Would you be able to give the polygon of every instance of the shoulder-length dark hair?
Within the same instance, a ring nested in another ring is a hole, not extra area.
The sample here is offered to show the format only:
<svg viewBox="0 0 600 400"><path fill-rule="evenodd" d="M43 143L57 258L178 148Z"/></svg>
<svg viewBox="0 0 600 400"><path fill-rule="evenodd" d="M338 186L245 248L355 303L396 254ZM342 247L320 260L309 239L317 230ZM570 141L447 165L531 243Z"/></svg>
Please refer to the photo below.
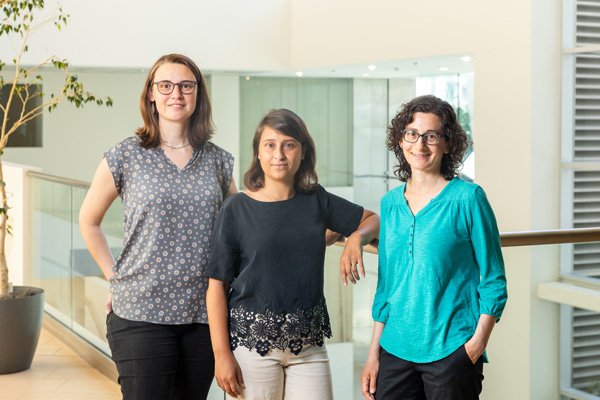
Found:
<svg viewBox="0 0 600 400"><path fill-rule="evenodd" d="M268 127L282 134L293 138L300 142L304 158L302 160L299 168L295 176L294 185L297 192L307 193L315 189L318 183L318 177L315 169L316 165L316 151L313 139L310 135L304 122L298 115L287 109L277 109L269 112L260 122L257 128L252 142L253 152L253 157L251 165L244 175L244 184L251 191L256 191L264 186L264 174L258 158L260 141L263 130Z"/></svg>
<svg viewBox="0 0 600 400"><path fill-rule="evenodd" d="M394 172L401 181L407 181L411 178L412 172L400 145L403 139L402 131L414 120L414 114L418 112L435 114L441 119L443 133L447 135L448 153L443 155L441 166L441 175L448 181L458 175L458 171L462 164L463 155L468 145L467 135L459 124L455 112L449 103L432 95L425 95L413 99L407 103L403 104L387 129L387 135L386 144L389 150L394 152L398 162L395 168Z"/></svg>
<svg viewBox="0 0 600 400"><path fill-rule="evenodd" d="M154 105L150 100L148 95L151 91L154 84L155 74L159 67L166 64L180 64L188 67L194 75L197 82L196 99L196 107L194 112L191 116L188 135L192 147L199 148L208 140L212 137L214 130L210 100L203 75L195 63L189 58L183 55L177 54L169 54L159 58L152 67L147 77L145 85L140 98L140 108L142 116L144 122L144 126L138 128L135 133L141 137L140 145L145 148L151 148L160 146L160 137L158 121L159 116Z"/></svg>

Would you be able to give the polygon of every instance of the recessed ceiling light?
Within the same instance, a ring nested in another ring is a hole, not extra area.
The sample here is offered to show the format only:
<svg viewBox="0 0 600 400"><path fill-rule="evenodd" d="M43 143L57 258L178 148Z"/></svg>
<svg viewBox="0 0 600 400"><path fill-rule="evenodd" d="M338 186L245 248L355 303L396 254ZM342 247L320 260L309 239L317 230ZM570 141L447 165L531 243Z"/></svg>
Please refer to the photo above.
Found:
<svg viewBox="0 0 600 400"><path fill-rule="evenodd" d="M439 70L442 71L448 71L448 67L440 67Z"/></svg>
<svg viewBox="0 0 600 400"><path fill-rule="evenodd" d="M376 66L374 65L370 65L369 64L368 69L372 71L376 69Z"/></svg>
<svg viewBox="0 0 600 400"><path fill-rule="evenodd" d="M245 77L246 80L250 80L250 77L248 76Z"/></svg>
<svg viewBox="0 0 600 400"><path fill-rule="evenodd" d="M302 71L298 71L297 73L296 71L296 76L300 77L303 76L303 72Z"/></svg>
<svg viewBox="0 0 600 400"><path fill-rule="evenodd" d="M464 62L470 62L472 58L469 56L463 56L465 57L461 57L461 60Z"/></svg>
<svg viewBox="0 0 600 400"><path fill-rule="evenodd" d="M369 74L367 73L363 73L362 76L365 77L369 77Z"/></svg>

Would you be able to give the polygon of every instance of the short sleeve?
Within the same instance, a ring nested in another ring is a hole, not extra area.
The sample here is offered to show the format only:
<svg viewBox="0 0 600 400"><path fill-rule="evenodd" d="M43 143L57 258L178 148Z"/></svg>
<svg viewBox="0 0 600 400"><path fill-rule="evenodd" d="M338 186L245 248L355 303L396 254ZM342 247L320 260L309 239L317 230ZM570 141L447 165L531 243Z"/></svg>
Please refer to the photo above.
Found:
<svg viewBox="0 0 600 400"><path fill-rule="evenodd" d="M124 143L122 142L117 144L113 147L104 153L104 157L106 160L114 181L116 190L118 195L122 197L122 192L124 176L124 166L126 163L124 159Z"/></svg>
<svg viewBox="0 0 600 400"><path fill-rule="evenodd" d="M347 200L326 191L323 187L319 185L317 191L319 202L326 211L327 217L327 228L335 232L340 233L348 238L358 227L362 218L364 208Z"/></svg>
<svg viewBox="0 0 600 400"><path fill-rule="evenodd" d="M217 150L217 165L218 169L217 173L220 186L224 197L227 195L231 182L233 173L234 163L234 157L228 152L224 150L217 146L215 146Z"/></svg>
<svg viewBox="0 0 600 400"><path fill-rule="evenodd" d="M214 230L214 235L210 255L210 260L204 275L210 278L232 282L239 274L241 261L240 256L239 241L237 237L232 214L234 211L232 205L235 195L227 199L224 203L217 217Z"/></svg>
<svg viewBox="0 0 600 400"><path fill-rule="evenodd" d="M481 279L478 288L480 313L495 316L499 322L507 300L507 284L498 228L495 216L483 189L479 187L475 192L471 202L471 240L476 260L480 270Z"/></svg>

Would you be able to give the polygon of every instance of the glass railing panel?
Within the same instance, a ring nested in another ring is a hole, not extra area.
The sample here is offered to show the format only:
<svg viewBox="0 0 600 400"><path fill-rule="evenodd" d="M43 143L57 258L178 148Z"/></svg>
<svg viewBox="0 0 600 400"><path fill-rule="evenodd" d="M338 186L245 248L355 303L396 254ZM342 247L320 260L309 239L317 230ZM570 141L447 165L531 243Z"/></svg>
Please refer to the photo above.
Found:
<svg viewBox="0 0 600 400"><path fill-rule="evenodd" d="M495 392L494 382L513 381L515 388L523 387L511 363L520 356L518 346L514 349L500 345L515 335L508 334L507 327L528 327L530 336L538 338L529 345L539 348L534 353L540 354L540 346L553 357L559 356L552 351L560 340L560 362L547 364L549 369L561 365L561 394L567 398L596 398L600 379L600 313L561 305L560 336L556 328L556 303L533 298L537 286L544 282L560 282L597 289L600 260L597 253L599 243L587 242L574 245L543 245L503 248L509 283L509 302L502 322L495 330L487 352L492 362L485 368L494 379L489 380L484 392ZM32 237L34 284L46 290L46 310L85 339L108 354L109 350L106 343L105 304L108 293L108 285L99 268L87 250L79 231L78 216L87 188L83 185L63 183L36 177L31 179L34 227ZM360 375L365 364L372 331L371 307L377 283L377 255L365 253L364 258L367 276L356 285L342 286L339 272L339 261L343 248L338 245L327 248L325 271L325 290L332 327L333 337L327 341L336 398L360 399ZM122 208L118 199L106 214L102 226L115 258L122 247ZM516 321L525 314L511 310L525 305L531 308L530 320ZM222 392L215 386L210 395L222 399ZM533 360L537 368L546 368L540 361Z"/></svg>
<svg viewBox="0 0 600 400"><path fill-rule="evenodd" d="M371 307L377 284L377 255L367 253L363 254L366 278L360 280L354 285L343 286L339 271L340 267L339 262L343 249L339 246L331 246L327 248L325 264L325 293L332 329L333 337L326 341L331 367L334 390L334 398L347 399L362 399L360 392L360 375L365 364L371 339L372 329Z"/></svg>
<svg viewBox="0 0 600 400"><path fill-rule="evenodd" d="M106 339L106 322L105 303L109 293L108 283L99 267L88 251L80 232L79 221L79 212L87 192L86 188L73 187L73 217L72 231L73 245L72 249L73 275L73 330L107 354L111 354ZM105 233L112 255L116 258L122 246L123 235L122 230L122 211L121 202L117 199L109 209L102 222L102 228Z"/></svg>
<svg viewBox="0 0 600 400"><path fill-rule="evenodd" d="M72 310L72 289L71 252L71 187L39 179L32 179L31 189L34 200L33 215L33 270L34 285L45 289L46 311L71 328Z"/></svg>

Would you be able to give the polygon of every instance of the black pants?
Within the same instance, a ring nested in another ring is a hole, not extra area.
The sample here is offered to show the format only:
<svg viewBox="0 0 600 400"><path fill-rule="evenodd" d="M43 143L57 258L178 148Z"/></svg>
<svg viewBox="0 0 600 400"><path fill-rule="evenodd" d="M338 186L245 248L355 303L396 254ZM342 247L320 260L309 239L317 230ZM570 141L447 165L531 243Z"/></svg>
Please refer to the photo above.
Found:
<svg viewBox="0 0 600 400"><path fill-rule="evenodd" d="M382 349L380 360L379 373L377 378L375 399L382 400L477 400L482 389L483 371L483 356L473 365L463 345L453 353L444 359L429 363L414 363L399 358Z"/></svg>
<svg viewBox="0 0 600 400"><path fill-rule="evenodd" d="M214 360L208 324L164 325L126 320L119 317L111 312L107 318L107 337L119 375L119 381L124 400L187 400L206 399L214 374Z"/></svg>

